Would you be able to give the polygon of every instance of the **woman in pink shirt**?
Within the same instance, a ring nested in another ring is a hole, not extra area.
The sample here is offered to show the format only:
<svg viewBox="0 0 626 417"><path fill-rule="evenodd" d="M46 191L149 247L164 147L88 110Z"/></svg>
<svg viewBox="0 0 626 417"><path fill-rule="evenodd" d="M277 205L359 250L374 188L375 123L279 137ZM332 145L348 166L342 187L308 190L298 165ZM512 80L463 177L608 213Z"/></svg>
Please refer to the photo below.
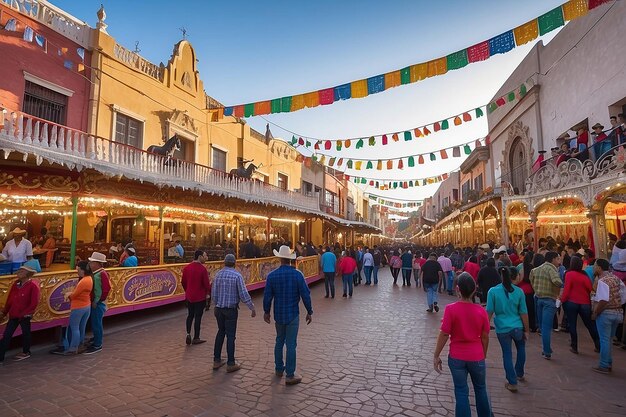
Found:
<svg viewBox="0 0 626 417"><path fill-rule="evenodd" d="M594 343L596 352L600 352L600 345L598 332L596 327L591 318L591 298L592 286L591 281L587 275L582 271L583 263L582 259L578 256L572 256L570 263L570 269L566 272L564 288L561 299L567 318L571 342L570 352L578 354L577 333L577 318L580 316Z"/></svg>
<svg viewBox="0 0 626 417"><path fill-rule="evenodd" d="M434 355L434 367L437 372L442 373L442 362L440 355L449 338L450 344L448 363L453 379L456 403L455 410L455 417L471 417L467 376L470 375L475 393L477 417L491 417L492 413L486 387L486 368L485 359L488 347L490 326L486 311L478 304L472 303L472 297L476 289L476 283L468 273L462 273L458 279L458 289L461 295L462 300L446 306Z"/></svg>

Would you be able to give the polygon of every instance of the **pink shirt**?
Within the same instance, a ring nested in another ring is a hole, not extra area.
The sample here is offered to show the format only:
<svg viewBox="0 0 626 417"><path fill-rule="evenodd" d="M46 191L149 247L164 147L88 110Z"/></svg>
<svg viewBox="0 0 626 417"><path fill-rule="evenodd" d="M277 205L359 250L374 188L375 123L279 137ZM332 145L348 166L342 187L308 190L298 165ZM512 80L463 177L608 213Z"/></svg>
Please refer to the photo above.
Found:
<svg viewBox="0 0 626 417"><path fill-rule="evenodd" d="M440 330L445 333L450 335L450 344L449 355L454 359L469 361L480 361L485 359L484 353L481 340L481 335L489 333L490 327L487 313L484 308L477 304L462 302L456 302L446 306Z"/></svg>

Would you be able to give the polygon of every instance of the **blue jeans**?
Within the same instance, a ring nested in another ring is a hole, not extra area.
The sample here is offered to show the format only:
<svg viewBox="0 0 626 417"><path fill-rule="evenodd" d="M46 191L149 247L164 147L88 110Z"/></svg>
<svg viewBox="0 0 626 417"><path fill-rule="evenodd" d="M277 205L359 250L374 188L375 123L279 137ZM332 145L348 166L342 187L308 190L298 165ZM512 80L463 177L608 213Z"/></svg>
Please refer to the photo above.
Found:
<svg viewBox="0 0 626 417"><path fill-rule="evenodd" d="M518 377L524 377L524 367L526 358L524 334L523 329L519 328L505 333L496 333L501 347L506 378L509 384L516 385ZM512 354L512 341L515 345L517 353L515 366L513 365Z"/></svg>
<svg viewBox="0 0 626 417"><path fill-rule="evenodd" d="M79 345L84 342L86 325L91 313L91 307L88 306L83 308L71 310L69 318L69 322L63 342L64 351L77 351Z"/></svg>
<svg viewBox="0 0 626 417"><path fill-rule="evenodd" d="M107 308L105 302L101 301L97 303L96 308L91 308L91 324L94 338L92 346L96 347L102 347L103 339L103 318Z"/></svg>
<svg viewBox="0 0 626 417"><path fill-rule="evenodd" d="M344 274L342 275L343 287L343 295L347 294L351 296L353 295L353 274Z"/></svg>
<svg viewBox="0 0 626 417"><path fill-rule="evenodd" d="M612 344L612 340L615 335L618 324L623 322L623 315L621 310L606 310L596 317L596 323L600 341L600 357L599 366L602 368L608 368L612 367L612 357L611 352Z"/></svg>
<svg viewBox="0 0 626 417"><path fill-rule="evenodd" d="M453 271L447 271L446 273L445 271L446 279L447 293L452 294L454 290L453 285L454 287L454 279L455 275Z"/></svg>
<svg viewBox="0 0 626 417"><path fill-rule="evenodd" d="M373 272L374 284L378 284L378 274L379 266L374 265L373 268Z"/></svg>
<svg viewBox="0 0 626 417"><path fill-rule="evenodd" d="M409 286L411 285L411 280L412 268L402 268L403 284L405 284Z"/></svg>
<svg viewBox="0 0 626 417"><path fill-rule="evenodd" d="M333 298L335 295L335 272L324 272L324 276L325 278L324 282L325 286L325 294L327 298L330 294Z"/></svg>
<svg viewBox="0 0 626 417"><path fill-rule="evenodd" d="M366 281L366 285L372 284L371 283L371 278L372 274L373 266L364 266L364 269Z"/></svg>
<svg viewBox="0 0 626 417"><path fill-rule="evenodd" d="M471 412L469 398L469 387L467 381L468 374L470 375L475 392L476 408L478 417L491 417L491 409L487 392L486 383L486 365L484 360L478 361L466 361L455 359L448 357L448 363L453 380L456 403L455 410L455 417L471 417Z"/></svg>
<svg viewBox="0 0 626 417"><path fill-rule="evenodd" d="M542 344L542 352L548 356L552 354L551 341L552 326L556 311L555 299L544 297L541 298L537 297L536 300L537 317L538 325L541 330Z"/></svg>
<svg viewBox="0 0 626 417"><path fill-rule="evenodd" d="M275 369L277 372L281 372L285 371L288 378L294 376L296 367L296 355L297 337L299 326L299 316L295 316L297 317L288 324L283 324L275 323L276 332L277 334L274 352L275 358ZM286 344L286 366L283 360L283 348Z"/></svg>
<svg viewBox="0 0 626 417"><path fill-rule="evenodd" d="M429 308L433 308L433 304L438 302L438 283L424 283L424 290L426 291L427 295L427 301Z"/></svg>

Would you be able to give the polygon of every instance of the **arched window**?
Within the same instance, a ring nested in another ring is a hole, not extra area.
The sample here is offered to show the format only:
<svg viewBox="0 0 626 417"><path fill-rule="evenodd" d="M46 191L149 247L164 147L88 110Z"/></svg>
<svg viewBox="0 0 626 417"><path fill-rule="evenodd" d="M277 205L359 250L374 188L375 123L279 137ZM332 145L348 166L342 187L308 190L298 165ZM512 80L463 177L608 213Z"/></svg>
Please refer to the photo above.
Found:
<svg viewBox="0 0 626 417"><path fill-rule="evenodd" d="M511 184L514 190L515 194L523 194L525 190L525 182L529 175L528 170L528 162L527 160L528 156L520 137L516 137L514 141L509 154L509 167Z"/></svg>

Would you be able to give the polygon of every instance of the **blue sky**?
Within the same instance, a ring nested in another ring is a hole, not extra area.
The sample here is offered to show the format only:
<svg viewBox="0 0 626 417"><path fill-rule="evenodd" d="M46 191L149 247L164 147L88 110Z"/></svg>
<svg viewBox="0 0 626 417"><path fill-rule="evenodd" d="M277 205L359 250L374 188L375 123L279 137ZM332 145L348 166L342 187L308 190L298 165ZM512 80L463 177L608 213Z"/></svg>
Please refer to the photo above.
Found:
<svg viewBox="0 0 626 417"><path fill-rule="evenodd" d="M207 93L227 106L306 92L364 78L443 56L511 29L560 5L564 0L404 1L307 1L267 0L226 2L210 1L137 1L105 0L108 31L120 43L132 50L139 40L140 55L155 63L168 61L175 43L183 36L178 28L185 27L199 59L199 71ZM274 136L290 138L292 133L318 138L356 137L402 130L432 122L488 102L532 46L528 44L513 51L441 76L393 89L362 99L355 99L287 114L265 116L271 123ZM467 142L487 134L486 117L432 136L420 142L399 143L382 148L367 149L351 156L378 158L383 154L390 157L419 153ZM449 159L398 172L374 171L368 176L382 178L420 178L440 174L458 168L461 159ZM54 4L94 26L101 0L53 0ZM400 198L415 199L431 195L436 186L376 193ZM259 116L246 120L253 127L264 133L266 120Z"/></svg>

